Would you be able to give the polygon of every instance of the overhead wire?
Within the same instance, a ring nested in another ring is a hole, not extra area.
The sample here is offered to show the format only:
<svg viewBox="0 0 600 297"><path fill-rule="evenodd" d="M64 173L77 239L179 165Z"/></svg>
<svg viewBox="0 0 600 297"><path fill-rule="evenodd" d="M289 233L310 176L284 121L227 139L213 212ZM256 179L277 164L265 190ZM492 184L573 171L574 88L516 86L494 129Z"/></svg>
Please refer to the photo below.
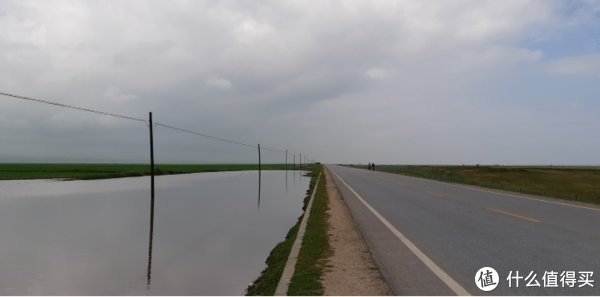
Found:
<svg viewBox="0 0 600 297"><path fill-rule="evenodd" d="M75 106L41 99L18 95L0 91L0 95L30 101L51 105L71 109L83 111L108 116L129 120L142 122L149 124L148 120L119 114L101 111L88 108ZM238 141L211 135L182 128L158 122L153 122L154 126L158 126L186 133L211 139L238 145L254 148L258 146ZM274 152L288 152L285 150L267 147L262 146L261 149Z"/></svg>
<svg viewBox="0 0 600 297"><path fill-rule="evenodd" d="M2 92L0 92L0 95L2 95L19 99L37 102L52 105L61 107L71 109L89 112L109 116L124 119L143 122L147 123L147 120L118 114L101 111L91 109L87 108L74 106L55 102L50 101L46 100L29 97Z"/></svg>
<svg viewBox="0 0 600 297"><path fill-rule="evenodd" d="M255 145L242 142L221 137L211 135L204 133L194 131L166 124L158 122L154 122L154 125L174 130L191 134L198 136L229 143L254 148L258 147ZM273 148L269 147L261 146L262 151L263 150L275 152L286 152L285 150Z"/></svg>
<svg viewBox="0 0 600 297"><path fill-rule="evenodd" d="M193 131L186 129L173 126L165 124L159 122L155 122L154 124L155 126L159 126L170 129L195 135L220 141L249 147L256 148L256 145L253 145L237 141L219 137L214 136L203 133Z"/></svg>
<svg viewBox="0 0 600 297"><path fill-rule="evenodd" d="M268 151L277 152L286 153L286 150L273 148L265 147L260 146L262 147L260 148Z"/></svg>

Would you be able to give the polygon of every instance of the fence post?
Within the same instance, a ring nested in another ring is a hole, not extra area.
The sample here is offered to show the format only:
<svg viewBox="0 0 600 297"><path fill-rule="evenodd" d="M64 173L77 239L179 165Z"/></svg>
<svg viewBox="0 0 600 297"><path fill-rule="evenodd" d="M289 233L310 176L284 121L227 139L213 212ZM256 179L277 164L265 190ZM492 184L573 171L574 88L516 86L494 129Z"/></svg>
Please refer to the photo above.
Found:
<svg viewBox="0 0 600 297"><path fill-rule="evenodd" d="M261 172L261 153L260 144L258 144L258 166L259 176Z"/></svg>
<svg viewBox="0 0 600 297"><path fill-rule="evenodd" d="M152 112L149 112L149 122L150 144L150 163L151 185L151 207L152 205L151 211L153 211L154 201L154 179L155 171L154 156L154 152L153 131L153 123Z"/></svg>

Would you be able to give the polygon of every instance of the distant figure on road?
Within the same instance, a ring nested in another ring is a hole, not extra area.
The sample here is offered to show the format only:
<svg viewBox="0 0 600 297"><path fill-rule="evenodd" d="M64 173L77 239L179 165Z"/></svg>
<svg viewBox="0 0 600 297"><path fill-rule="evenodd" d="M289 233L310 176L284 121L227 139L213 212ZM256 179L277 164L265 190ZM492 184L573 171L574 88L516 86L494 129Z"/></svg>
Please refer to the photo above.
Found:
<svg viewBox="0 0 600 297"><path fill-rule="evenodd" d="M370 172L371 168L371 164L369 161L368 165L368 169Z"/></svg>
<svg viewBox="0 0 600 297"><path fill-rule="evenodd" d="M371 170L374 171L375 171L375 164L373 163L371 163Z"/></svg>

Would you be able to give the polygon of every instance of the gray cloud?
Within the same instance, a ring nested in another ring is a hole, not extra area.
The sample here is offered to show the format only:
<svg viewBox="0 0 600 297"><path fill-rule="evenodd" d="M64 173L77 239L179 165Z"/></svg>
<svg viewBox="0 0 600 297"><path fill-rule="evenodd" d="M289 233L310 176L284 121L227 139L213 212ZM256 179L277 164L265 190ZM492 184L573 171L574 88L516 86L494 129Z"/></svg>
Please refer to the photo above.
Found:
<svg viewBox="0 0 600 297"><path fill-rule="evenodd" d="M546 69L555 69L565 62L545 61L544 49L525 47L523 41L572 24L592 4L584 2L574 15L562 14L564 3L549 1L352 1L147 1L2 1L0 9L0 90L140 117L152 110L159 121L240 141L290 149L329 162L446 163L599 163L600 159L589 152L600 149L600 143L585 136L592 131L572 123L599 125L598 121L580 122L590 109L585 100L573 109L568 98L554 100L559 109L570 111L569 115L556 111L539 112L536 101L517 88L502 95L493 92L522 72L534 73L525 79L536 81L545 80ZM2 145L0 160L34 160L145 161L147 151L144 125L1 98L0 113ZM191 137L158 128L160 162L249 162L257 158L253 150ZM267 161L281 161L281 154L266 153ZM560 131L560 138L547 131ZM586 13L588 23L596 21Z"/></svg>

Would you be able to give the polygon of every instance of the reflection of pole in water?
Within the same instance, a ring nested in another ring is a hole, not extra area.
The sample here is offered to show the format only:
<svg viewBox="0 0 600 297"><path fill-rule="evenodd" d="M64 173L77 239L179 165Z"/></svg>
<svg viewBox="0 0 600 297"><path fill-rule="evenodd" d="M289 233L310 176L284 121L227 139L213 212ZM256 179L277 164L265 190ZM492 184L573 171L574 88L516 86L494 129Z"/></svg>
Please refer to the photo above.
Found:
<svg viewBox="0 0 600 297"><path fill-rule="evenodd" d="M258 184L258 210L260 210L261 191L261 153L260 144L258 144L258 175L259 179Z"/></svg>
<svg viewBox="0 0 600 297"><path fill-rule="evenodd" d="M288 172L286 169L285 176L285 184L286 196L288 193Z"/></svg>
<svg viewBox="0 0 600 297"><path fill-rule="evenodd" d="M259 170L258 181L258 210L260 210L261 196L261 174Z"/></svg>
<svg viewBox="0 0 600 297"><path fill-rule="evenodd" d="M285 157L285 184L286 194L288 194L288 151L286 148Z"/></svg>
<svg viewBox="0 0 600 297"><path fill-rule="evenodd" d="M150 288L151 282L152 258L153 240L154 211L154 189L152 189L151 194L152 199L150 215L149 241L148 248L148 256L147 277L147 290L151 289Z"/></svg>

